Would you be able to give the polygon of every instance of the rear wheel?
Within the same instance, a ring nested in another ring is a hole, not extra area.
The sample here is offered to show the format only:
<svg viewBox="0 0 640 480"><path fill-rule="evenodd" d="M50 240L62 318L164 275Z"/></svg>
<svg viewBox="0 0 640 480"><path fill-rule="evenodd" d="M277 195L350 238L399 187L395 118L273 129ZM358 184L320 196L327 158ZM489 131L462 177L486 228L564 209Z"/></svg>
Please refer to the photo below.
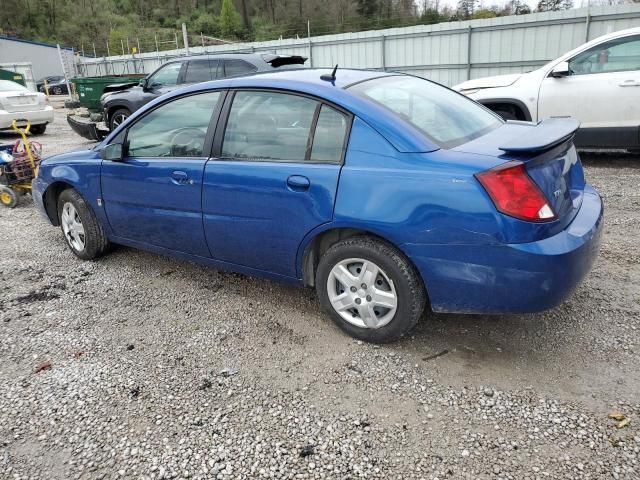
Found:
<svg viewBox="0 0 640 480"><path fill-rule="evenodd" d="M55 95L61 95L63 92L62 88L59 86L54 86L52 89L52 93Z"/></svg>
<svg viewBox="0 0 640 480"><path fill-rule="evenodd" d="M122 124L131 114L129 110L125 108L121 108L114 111L110 117L109 122L109 126L111 131L115 130L118 126Z"/></svg>
<svg viewBox="0 0 640 480"><path fill-rule="evenodd" d="M39 125L32 125L30 128L30 132L35 135L40 135L45 133L47 126L46 124L41 124Z"/></svg>
<svg viewBox="0 0 640 480"><path fill-rule="evenodd" d="M96 258L103 254L109 245L107 238L93 211L76 190L72 189L66 189L60 194L57 204L59 222L67 244L73 253L81 259L88 260Z"/></svg>
<svg viewBox="0 0 640 480"><path fill-rule="evenodd" d="M387 343L398 339L407 334L418 322L426 304L426 294L422 283L415 269L405 256L387 243L368 237L352 237L339 242L328 249L321 258L316 273L316 289L322 305L330 314L334 322L342 329L355 338L376 343Z"/></svg>
<svg viewBox="0 0 640 480"><path fill-rule="evenodd" d="M8 208L15 208L18 202L18 196L15 191L8 187L0 184L0 203L4 206Z"/></svg>

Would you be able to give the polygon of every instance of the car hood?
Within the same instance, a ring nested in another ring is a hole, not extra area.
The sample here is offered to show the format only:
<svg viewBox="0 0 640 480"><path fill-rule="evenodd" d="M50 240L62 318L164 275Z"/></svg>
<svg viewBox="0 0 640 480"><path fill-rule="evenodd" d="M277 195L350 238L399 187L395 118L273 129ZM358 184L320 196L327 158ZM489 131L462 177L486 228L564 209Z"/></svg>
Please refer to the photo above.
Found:
<svg viewBox="0 0 640 480"><path fill-rule="evenodd" d="M453 89L458 91L467 90L488 88L503 87L509 86L515 83L523 74L512 74L487 77L466 81L453 87Z"/></svg>

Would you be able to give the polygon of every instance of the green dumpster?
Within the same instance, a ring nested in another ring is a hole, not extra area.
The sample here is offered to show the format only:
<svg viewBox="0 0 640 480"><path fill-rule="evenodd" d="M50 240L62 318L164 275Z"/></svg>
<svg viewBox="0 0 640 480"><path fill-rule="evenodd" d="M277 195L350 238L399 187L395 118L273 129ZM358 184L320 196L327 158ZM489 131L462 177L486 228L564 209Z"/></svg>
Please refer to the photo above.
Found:
<svg viewBox="0 0 640 480"><path fill-rule="evenodd" d="M8 80L16 82L23 86L26 86L24 79L24 76L21 74L16 72L3 69L0 69L0 80Z"/></svg>
<svg viewBox="0 0 640 480"><path fill-rule="evenodd" d="M145 77L145 74L133 74L129 75L117 75L97 77L77 77L70 80L74 84L80 105L91 110L101 110L100 98L104 92L105 86L115 84L137 83L140 79Z"/></svg>

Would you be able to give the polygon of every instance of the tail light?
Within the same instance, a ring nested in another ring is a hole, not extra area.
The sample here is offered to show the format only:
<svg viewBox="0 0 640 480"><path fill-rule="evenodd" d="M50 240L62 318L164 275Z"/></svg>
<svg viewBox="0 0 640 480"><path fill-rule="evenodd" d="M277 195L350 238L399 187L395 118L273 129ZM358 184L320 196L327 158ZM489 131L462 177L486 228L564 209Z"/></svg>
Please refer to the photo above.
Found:
<svg viewBox="0 0 640 480"><path fill-rule="evenodd" d="M519 219L534 222L541 222L554 220L556 216L545 196L527 173L523 163L516 161L512 161L475 175L485 189L500 212Z"/></svg>

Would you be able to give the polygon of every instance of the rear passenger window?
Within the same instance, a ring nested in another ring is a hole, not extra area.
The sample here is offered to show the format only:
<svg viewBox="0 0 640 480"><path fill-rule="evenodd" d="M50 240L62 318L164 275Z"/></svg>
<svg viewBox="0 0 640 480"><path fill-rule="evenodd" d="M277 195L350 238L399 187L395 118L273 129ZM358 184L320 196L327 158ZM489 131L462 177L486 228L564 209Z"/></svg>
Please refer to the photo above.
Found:
<svg viewBox="0 0 640 480"><path fill-rule="evenodd" d="M216 78L216 72L218 64L217 60L200 59L202 60L193 60L188 62L185 78L185 83L198 83L212 80Z"/></svg>
<svg viewBox="0 0 640 480"><path fill-rule="evenodd" d="M310 159L311 161L338 163L342 160L342 156L348 124L345 115L326 105L322 105L318 118L314 136Z"/></svg>
<svg viewBox="0 0 640 480"><path fill-rule="evenodd" d="M257 71L257 67L242 60L237 60L233 59L231 60L225 60L225 75L226 77L243 75Z"/></svg>
<svg viewBox="0 0 640 480"><path fill-rule="evenodd" d="M235 158L255 160L277 160L301 162L305 160L311 127L318 102L305 97L274 92L240 91L235 94L229 115L222 148L222 156L226 158Z"/></svg>

